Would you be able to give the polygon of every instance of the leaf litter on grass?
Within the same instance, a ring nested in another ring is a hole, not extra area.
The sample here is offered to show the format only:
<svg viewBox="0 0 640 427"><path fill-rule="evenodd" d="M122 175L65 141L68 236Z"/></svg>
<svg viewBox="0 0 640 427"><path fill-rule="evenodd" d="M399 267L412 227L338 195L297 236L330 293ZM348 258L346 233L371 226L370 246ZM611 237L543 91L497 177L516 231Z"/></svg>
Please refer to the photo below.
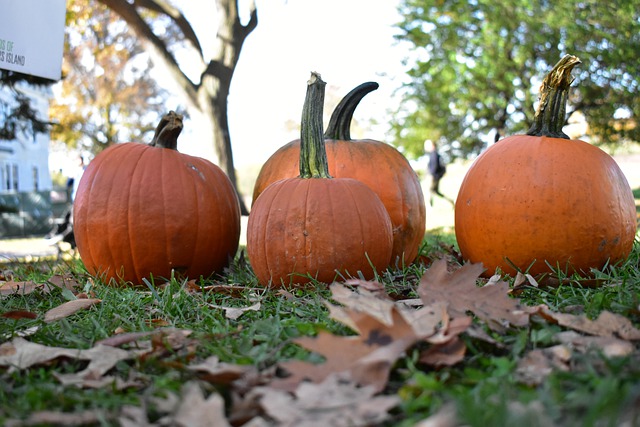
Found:
<svg viewBox="0 0 640 427"><path fill-rule="evenodd" d="M214 418L222 425L230 419L234 425L260 426L369 425L383 422L400 402L399 396L385 394L393 368L412 348L419 351L419 363L427 369L464 363L467 350L463 335L481 339L492 345L501 345L477 326L484 325L495 334L503 334L510 330L530 327L532 320L559 325L562 330L553 336L554 345L525 352L518 362L516 376L523 384L538 385L554 370L570 371L573 354L597 349L610 356L625 356L635 351L634 341L640 340L640 331L625 317L604 311L594 320L582 315L552 312L546 305L527 306L511 294L510 285L496 277L483 286L477 286L482 266L469 263L452 270L445 260L436 260L424 273L417 286L418 300L393 300L379 283L354 280L330 285L331 301L324 301L331 319L352 329L351 335L337 335L321 329L315 337L305 336L293 340L295 344L324 358L320 364L299 360L283 360L275 366L286 376L279 375L273 367L265 369L222 362L215 356L185 364L181 367L194 374L194 379L185 384L179 395L167 393L163 406L150 397L138 407L128 406L118 414L104 415L119 419L121 425L204 425ZM198 342L189 338L191 330L162 328L149 332L134 332L115 335L84 350L43 346L18 337L0 346L0 365L10 370L23 370L48 365L61 358L88 361L88 366L79 372L55 375L60 383L83 387L144 387L143 383L112 378L108 374L116 363L165 356L167 347L193 355ZM205 384L228 387L232 401L226 414L223 397ZM153 422L148 419L146 405L153 405L163 417ZM204 290L190 282L188 292L196 292ZM238 288L223 288L237 295ZM36 413L31 417L44 417L45 413ZM247 309L261 310L258 306Z"/></svg>

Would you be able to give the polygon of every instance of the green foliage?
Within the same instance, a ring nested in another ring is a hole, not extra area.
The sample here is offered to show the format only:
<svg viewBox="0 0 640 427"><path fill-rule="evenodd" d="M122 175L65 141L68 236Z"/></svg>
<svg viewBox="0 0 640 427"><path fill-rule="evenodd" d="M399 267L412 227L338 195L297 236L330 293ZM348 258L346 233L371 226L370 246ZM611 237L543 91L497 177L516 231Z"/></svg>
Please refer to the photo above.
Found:
<svg viewBox="0 0 640 427"><path fill-rule="evenodd" d="M637 52L640 48L640 16L636 4L629 0L610 3L591 0L580 2L551 2L535 0L462 1L458 0L403 0L399 8L403 20L397 25L401 33L396 37L412 47L411 57L407 58L409 81L403 89L404 101L394 120L396 144L404 146L411 155L420 156L425 138L437 141L451 157L466 156L480 151L499 129L502 135L522 133L530 126L541 80L559 59L567 53L578 56L583 62L573 72L575 78L567 112L580 111L589 123L589 136L595 143L619 143L639 140L640 130L635 124L640 113L639 77L640 61ZM627 119L615 120L622 111Z"/></svg>

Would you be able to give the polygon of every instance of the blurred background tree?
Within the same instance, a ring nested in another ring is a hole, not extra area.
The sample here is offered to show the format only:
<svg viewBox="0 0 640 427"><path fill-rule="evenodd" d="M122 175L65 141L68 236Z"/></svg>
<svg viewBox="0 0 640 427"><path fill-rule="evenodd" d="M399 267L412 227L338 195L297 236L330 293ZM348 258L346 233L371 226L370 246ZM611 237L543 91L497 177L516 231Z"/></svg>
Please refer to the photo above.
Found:
<svg viewBox="0 0 640 427"><path fill-rule="evenodd" d="M15 86L23 83L36 86L48 86L53 85L54 81L47 79L2 69L0 69L0 88L8 91L7 97L0 97L0 140L12 140L16 138L16 134L22 133L26 135L32 135L49 131L49 121L47 117L40 117L38 113L32 108L29 97L19 90Z"/></svg>
<svg viewBox="0 0 640 427"><path fill-rule="evenodd" d="M534 114L541 79L561 57L568 53L578 56L583 62L573 71L574 79L566 117L582 115L588 124L586 135L580 137L597 144L618 144L640 140L640 129L637 125L640 109L640 9L634 0L619 0L608 2L589 0L554 2L543 0L400 0L399 8L402 20L398 25L398 40L411 46L410 56L406 60L408 78L400 90L402 102L394 116L392 126L395 143L403 146L408 156L417 157L423 154L423 142L428 139L438 142L441 149L450 159L478 154L498 133L505 135L526 132Z"/></svg>
<svg viewBox="0 0 640 427"><path fill-rule="evenodd" d="M160 87L150 73L153 65L136 38L119 16L100 3L88 0L69 0L67 6L66 44L63 62L63 78L61 82L59 95L55 97L50 106L50 114L54 124L51 133L52 140L59 141L82 152L98 153L114 143L131 141L150 142L159 119L165 112L168 93Z"/></svg>
<svg viewBox="0 0 640 427"><path fill-rule="evenodd" d="M162 66L171 78L192 116L196 114L204 119L204 126L211 137L204 142L202 156L214 162L223 169L238 191L228 120L228 99L231 82L245 40L258 24L257 8L254 1L250 1L248 6L249 12L245 24L241 20L238 0L210 0L216 4L215 15L211 17L212 24L198 34L177 4L163 0L98 0L120 16L135 34L139 42L156 66ZM240 197L242 214L249 214L244 202ZM204 44L212 47L205 51ZM189 59L180 62L180 57Z"/></svg>

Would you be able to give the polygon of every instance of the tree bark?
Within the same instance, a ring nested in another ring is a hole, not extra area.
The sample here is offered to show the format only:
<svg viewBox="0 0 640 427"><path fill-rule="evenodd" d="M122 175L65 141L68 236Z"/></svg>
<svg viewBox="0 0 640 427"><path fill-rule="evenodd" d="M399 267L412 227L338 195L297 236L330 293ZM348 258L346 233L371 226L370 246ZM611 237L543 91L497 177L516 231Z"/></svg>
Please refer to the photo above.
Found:
<svg viewBox="0 0 640 427"><path fill-rule="evenodd" d="M212 145L217 158L217 163L226 173L237 191L238 189L227 116L227 103L232 77L236 67L243 44L247 36L256 28L258 21L257 8L254 1L251 5L249 21L243 25L240 20L238 8L238 0L216 0L218 19L217 34L203 34L202 37L215 37L216 42L210 59L205 59L199 38L186 18L181 12L162 0L98 0L122 17L136 34L149 53L156 64L162 64L169 72L182 92L190 108L194 108L210 122ZM150 24L143 17L141 13L143 9L157 13L171 20L187 42L198 54L203 69L199 82L194 82L186 75L169 49L169 41L161 39L154 33ZM241 210L244 215L248 214L248 209L241 197Z"/></svg>

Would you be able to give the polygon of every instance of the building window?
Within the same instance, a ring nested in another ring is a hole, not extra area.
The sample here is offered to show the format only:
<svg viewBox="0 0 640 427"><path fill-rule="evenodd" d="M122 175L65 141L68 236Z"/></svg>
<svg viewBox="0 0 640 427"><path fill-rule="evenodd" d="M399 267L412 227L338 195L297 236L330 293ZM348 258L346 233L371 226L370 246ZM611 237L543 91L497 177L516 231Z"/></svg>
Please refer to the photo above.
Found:
<svg viewBox="0 0 640 427"><path fill-rule="evenodd" d="M33 178L33 187L34 191L39 191L39 177L38 170L37 166L33 166L32 170Z"/></svg>
<svg viewBox="0 0 640 427"><path fill-rule="evenodd" d="M0 191L12 191L10 190L18 191L19 185L19 165L16 163L8 163L0 164Z"/></svg>
<svg viewBox="0 0 640 427"><path fill-rule="evenodd" d="M9 190L11 189L11 165L7 163L8 164L5 164L4 172L5 170L4 177L4 189L8 191Z"/></svg>
<svg viewBox="0 0 640 427"><path fill-rule="evenodd" d="M7 189L6 184L6 171L4 166L2 165L0 165L0 190L5 190Z"/></svg>
<svg viewBox="0 0 640 427"><path fill-rule="evenodd" d="M18 191L19 184L18 173L18 166L19 165L15 164L13 166L13 190Z"/></svg>

